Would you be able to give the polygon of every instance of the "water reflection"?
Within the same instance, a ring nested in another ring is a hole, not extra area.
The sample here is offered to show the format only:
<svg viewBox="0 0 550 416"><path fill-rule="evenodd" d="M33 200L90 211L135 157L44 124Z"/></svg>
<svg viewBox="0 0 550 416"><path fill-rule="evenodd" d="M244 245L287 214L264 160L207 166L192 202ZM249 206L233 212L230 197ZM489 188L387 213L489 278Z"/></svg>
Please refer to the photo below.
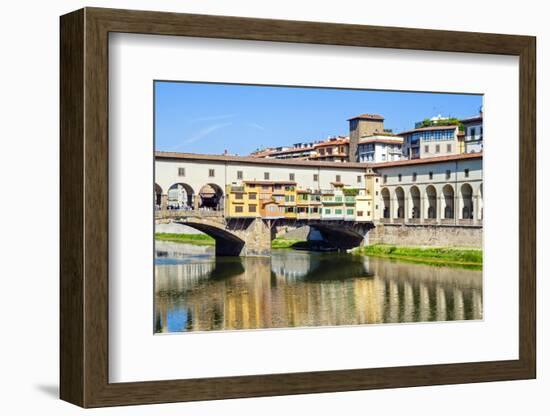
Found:
<svg viewBox="0 0 550 416"><path fill-rule="evenodd" d="M413 264L346 254L301 252L289 250L274 250L270 258L215 257L211 247L161 242L156 242L156 257L155 278L156 300L155 332L173 332L338 325L482 319L482 275L480 271Z"/></svg>

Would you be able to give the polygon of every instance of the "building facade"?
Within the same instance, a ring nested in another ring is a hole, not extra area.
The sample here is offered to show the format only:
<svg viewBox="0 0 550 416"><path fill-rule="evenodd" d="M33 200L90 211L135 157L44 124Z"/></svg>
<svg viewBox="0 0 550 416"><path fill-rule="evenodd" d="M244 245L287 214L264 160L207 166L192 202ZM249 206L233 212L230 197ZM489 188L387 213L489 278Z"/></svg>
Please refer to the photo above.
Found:
<svg viewBox="0 0 550 416"><path fill-rule="evenodd" d="M482 155L478 153L454 155L425 159L407 160L377 165L373 167L381 177L378 214L381 222L390 224L459 225L482 225L483 213L483 182Z"/></svg>
<svg viewBox="0 0 550 416"><path fill-rule="evenodd" d="M483 151L483 115L481 111L480 114L476 116L467 118L461 120L464 126L464 131L465 135L464 139L465 145L465 153L478 153Z"/></svg>
<svg viewBox="0 0 550 416"><path fill-rule="evenodd" d="M388 161L395 161L403 159L403 138L398 136L388 135L375 135L373 136L365 137L360 140L358 144L358 161L364 163L380 163Z"/></svg>
<svg viewBox="0 0 550 416"><path fill-rule="evenodd" d="M464 153L464 137L461 133L458 125L451 125L449 126L437 126L423 127L400 133L404 138L403 147L403 155L405 159L418 159L450 155L455 155Z"/></svg>

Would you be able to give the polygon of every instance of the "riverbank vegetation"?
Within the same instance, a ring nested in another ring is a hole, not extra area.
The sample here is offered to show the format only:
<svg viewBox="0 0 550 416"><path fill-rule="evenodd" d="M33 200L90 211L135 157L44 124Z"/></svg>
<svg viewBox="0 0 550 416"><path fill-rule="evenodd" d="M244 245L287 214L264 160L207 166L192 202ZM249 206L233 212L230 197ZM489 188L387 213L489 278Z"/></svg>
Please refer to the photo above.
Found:
<svg viewBox="0 0 550 416"><path fill-rule="evenodd" d="M202 245L215 245L215 240L211 237L205 234L190 234L168 233L155 233L155 240L173 242ZM293 245L301 241L302 240L293 239L277 238L272 241L272 249L285 249L292 248Z"/></svg>
<svg viewBox="0 0 550 416"><path fill-rule="evenodd" d="M215 245L215 240L211 237L205 234L190 234L168 233L155 233L155 239L161 241L165 241L183 243L193 244L200 245Z"/></svg>
<svg viewBox="0 0 550 416"><path fill-rule="evenodd" d="M358 248L353 251L356 254L361 254L369 256L390 258L413 262L436 265L442 265L459 266L477 269L481 269L483 260L483 250L467 248L441 247L412 247L377 244Z"/></svg>

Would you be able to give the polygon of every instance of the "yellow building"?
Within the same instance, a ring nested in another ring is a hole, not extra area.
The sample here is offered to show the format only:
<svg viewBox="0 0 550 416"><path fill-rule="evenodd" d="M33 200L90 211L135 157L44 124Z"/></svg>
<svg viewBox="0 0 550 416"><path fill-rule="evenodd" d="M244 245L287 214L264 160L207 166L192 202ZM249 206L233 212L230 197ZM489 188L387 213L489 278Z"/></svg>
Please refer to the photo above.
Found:
<svg viewBox="0 0 550 416"><path fill-rule="evenodd" d="M374 173L369 167L365 176L365 188L359 190L359 192L355 199L356 203L356 215L355 220L358 222L364 222L378 220L378 207L380 196L380 177Z"/></svg>
<svg viewBox="0 0 550 416"><path fill-rule="evenodd" d="M225 210L225 215L228 217L243 217L254 218L260 216L259 204L259 198L258 189L255 184L250 185L246 183L238 185L234 184L228 185L226 189Z"/></svg>

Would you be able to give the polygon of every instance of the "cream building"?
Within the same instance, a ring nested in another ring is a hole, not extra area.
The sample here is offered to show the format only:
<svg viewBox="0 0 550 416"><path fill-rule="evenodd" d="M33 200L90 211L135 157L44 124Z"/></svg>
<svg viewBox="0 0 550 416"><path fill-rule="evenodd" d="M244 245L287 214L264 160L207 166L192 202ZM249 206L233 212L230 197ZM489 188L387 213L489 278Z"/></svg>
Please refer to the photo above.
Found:
<svg viewBox="0 0 550 416"><path fill-rule="evenodd" d="M381 179L378 203L378 214L381 222L397 224L401 223L435 225L481 225L483 217L483 184L482 155L478 153L472 153L413 160L405 160L389 163L374 165L373 167Z"/></svg>

